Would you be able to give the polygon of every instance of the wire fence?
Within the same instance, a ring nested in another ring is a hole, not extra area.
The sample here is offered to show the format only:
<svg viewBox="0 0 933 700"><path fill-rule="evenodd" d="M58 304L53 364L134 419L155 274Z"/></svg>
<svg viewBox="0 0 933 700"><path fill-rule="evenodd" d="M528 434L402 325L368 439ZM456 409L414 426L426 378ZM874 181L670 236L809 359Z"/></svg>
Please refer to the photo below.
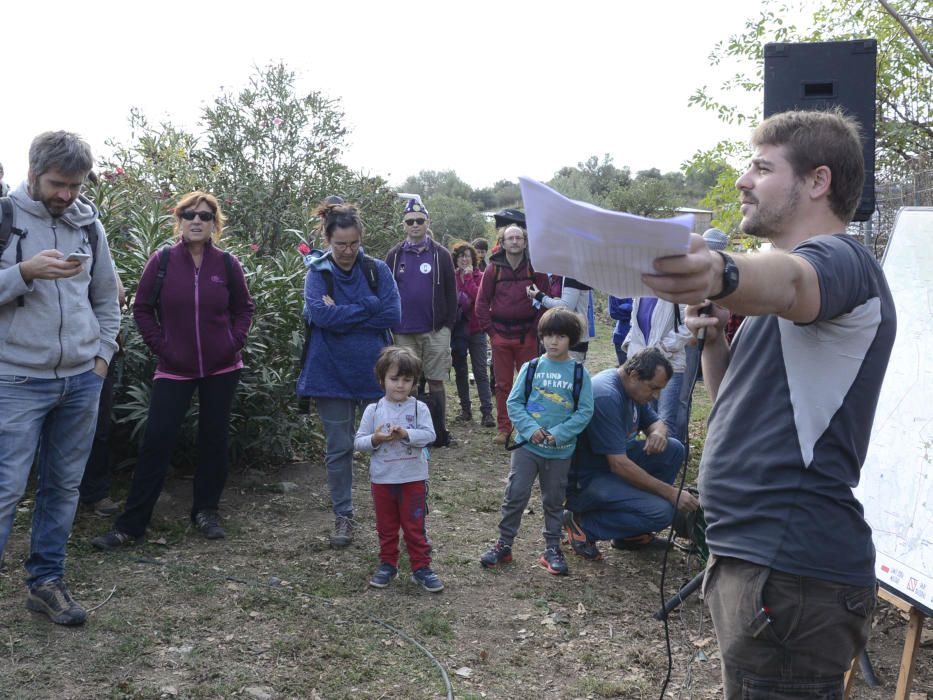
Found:
<svg viewBox="0 0 933 700"><path fill-rule="evenodd" d="M849 231L860 238L866 246L872 250L876 258L881 258L884 252L896 219L898 211L903 207L933 206L933 157L927 156L914 159L901 170L876 181L875 191L876 201L876 209L870 220L865 222L853 223Z"/></svg>

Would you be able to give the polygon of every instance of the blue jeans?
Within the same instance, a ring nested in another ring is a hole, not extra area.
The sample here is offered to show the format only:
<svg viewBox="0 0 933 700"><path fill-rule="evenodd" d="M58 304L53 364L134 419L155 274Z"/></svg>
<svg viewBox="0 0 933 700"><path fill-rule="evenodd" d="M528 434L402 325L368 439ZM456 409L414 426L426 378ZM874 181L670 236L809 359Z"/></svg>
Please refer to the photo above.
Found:
<svg viewBox="0 0 933 700"><path fill-rule="evenodd" d="M609 471L595 473L589 480L568 484L567 507L578 516L583 530L591 541L608 540L652 533L671 525L674 513L673 505L666 499L634 487L621 477ZM639 442L627 451L628 458L654 477L668 484L672 484L682 464L684 453L684 446L673 438L668 440L665 452L649 455L644 452L644 442Z"/></svg>
<svg viewBox="0 0 933 700"><path fill-rule="evenodd" d="M490 384L487 372L487 345L485 333L480 331L467 337L467 347L479 398L482 415L492 414L492 405ZM452 353L453 366L455 371L456 383L461 409L466 412L471 412L471 403L469 377L469 371L467 365L467 354Z"/></svg>
<svg viewBox="0 0 933 700"><path fill-rule="evenodd" d="M0 376L0 555L4 551L12 529L17 504L24 494L38 446L36 497L32 523L30 553L25 565L28 574L27 585L31 587L63 577L66 544L70 534L79 498L79 487L93 439L103 378L89 370L76 376L57 379L42 379L9 375Z"/></svg>
<svg viewBox="0 0 933 700"><path fill-rule="evenodd" d="M104 380L100 394L96 427L91 449L79 489L81 502L91 505L110 495L111 484L110 436L114 388L116 373L116 357L110 364L107 376Z"/></svg>
<svg viewBox="0 0 933 700"><path fill-rule="evenodd" d="M369 402L360 400L317 397L314 401L324 429L326 441L325 463L329 488L335 516L353 517L352 492L352 467L353 445L357 423L357 415Z"/></svg>
<svg viewBox="0 0 933 700"><path fill-rule="evenodd" d="M684 380L684 372L674 372L666 386L661 392L657 405L657 412L668 428L669 436L676 438L679 442L684 443L688 418L688 408L681 400L681 391Z"/></svg>

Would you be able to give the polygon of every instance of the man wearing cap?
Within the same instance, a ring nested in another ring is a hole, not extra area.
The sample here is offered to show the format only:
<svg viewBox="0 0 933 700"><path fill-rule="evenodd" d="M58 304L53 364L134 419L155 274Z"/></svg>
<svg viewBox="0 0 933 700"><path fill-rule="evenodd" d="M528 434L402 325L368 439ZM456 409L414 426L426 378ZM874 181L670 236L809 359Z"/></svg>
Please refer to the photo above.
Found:
<svg viewBox="0 0 933 700"><path fill-rule="evenodd" d="M386 263L392 272L399 290L402 312L400 325L393 329L396 343L414 351L423 363L423 371L431 394L438 400L442 426L434 425L438 440L437 445L442 446L450 438L446 428L446 397L444 385L452 365L450 344L452 331L457 319L458 301L453 260L448 250L433 240L429 233L430 220L427 209L417 200L409 199L405 207L402 222L407 238L392 248L386 256Z"/></svg>

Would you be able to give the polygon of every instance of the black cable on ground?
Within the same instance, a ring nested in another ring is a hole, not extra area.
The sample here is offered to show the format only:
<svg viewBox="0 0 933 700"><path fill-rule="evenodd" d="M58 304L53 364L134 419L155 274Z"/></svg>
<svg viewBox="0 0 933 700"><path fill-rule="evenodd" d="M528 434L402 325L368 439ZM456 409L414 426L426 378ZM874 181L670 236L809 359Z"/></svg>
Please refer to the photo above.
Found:
<svg viewBox="0 0 933 700"><path fill-rule="evenodd" d="M685 451L680 481L674 507L674 511L662 560L661 575L659 588L662 610L667 602L664 591L668 559L668 555L674 535L674 525L678 512L678 506L684 487L688 468L690 451L689 428L689 410L686 418L685 441L684 447ZM667 660L667 671L661 690L659 698L663 700L672 676L673 662L668 615L664 615L663 621ZM689 395L692 397L702 359L702 353L705 342L705 333L698 337L697 346L697 360L691 377L684 377L684 385L690 386ZM692 399L690 406L692 410Z"/></svg>
<svg viewBox="0 0 933 700"><path fill-rule="evenodd" d="M387 622L369 613L362 613L371 621L385 628L413 645L428 658L438 670L445 686L448 700L454 700L454 694L448 673L438 659L423 645L406 633ZM327 606L336 606L333 600L298 590L256 581L251 581L221 573L219 574L208 574L206 578L219 578L223 580L257 588L268 588L272 590L286 592L291 591L310 599L316 600ZM179 560L171 563L149 558L134 558L126 556L135 563L162 566L172 566L189 563ZM200 571L204 572L203 568L197 567Z"/></svg>

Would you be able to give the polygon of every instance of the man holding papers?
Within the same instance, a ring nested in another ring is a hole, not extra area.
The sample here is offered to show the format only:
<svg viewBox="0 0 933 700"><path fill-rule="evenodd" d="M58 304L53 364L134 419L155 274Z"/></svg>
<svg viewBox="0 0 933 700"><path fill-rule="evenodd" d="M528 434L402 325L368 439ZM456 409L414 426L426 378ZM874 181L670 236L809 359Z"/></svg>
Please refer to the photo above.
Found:
<svg viewBox="0 0 933 700"><path fill-rule="evenodd" d="M755 153L747 170L738 180L744 233L770 239L774 250L734 258L722 251L710 251L700 236L692 235L687 255L659 258L642 280L664 299L689 304L688 324L693 331L706 330L702 361L704 381L714 400L700 470L700 500L708 523L707 540L711 554L703 587L721 649L725 698L841 697L844 673L866 644L875 602L874 547L862 509L853 492L868 445L876 404L895 334L895 309L882 269L864 247L845 233L863 191L864 166L857 124L839 112L788 112L767 118L751 136ZM748 315L730 347L723 331L730 312ZM708 314L698 315L706 301L715 302Z"/></svg>

